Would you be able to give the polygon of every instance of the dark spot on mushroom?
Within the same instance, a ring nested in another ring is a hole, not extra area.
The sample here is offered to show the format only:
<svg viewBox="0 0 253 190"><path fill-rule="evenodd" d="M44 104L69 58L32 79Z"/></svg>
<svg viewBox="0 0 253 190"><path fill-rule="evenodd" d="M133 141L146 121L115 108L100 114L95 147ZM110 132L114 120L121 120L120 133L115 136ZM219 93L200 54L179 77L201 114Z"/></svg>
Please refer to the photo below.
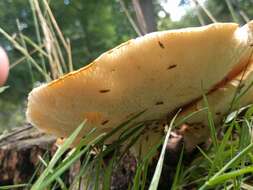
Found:
<svg viewBox="0 0 253 190"><path fill-rule="evenodd" d="M101 125L104 125L108 123L109 121L110 120L106 120L102 122Z"/></svg>
<svg viewBox="0 0 253 190"><path fill-rule="evenodd" d="M221 112L217 112L214 114L218 115L221 115Z"/></svg>
<svg viewBox="0 0 253 190"><path fill-rule="evenodd" d="M163 43L159 41L158 42L159 46L164 49L165 47Z"/></svg>
<svg viewBox="0 0 253 190"><path fill-rule="evenodd" d="M253 43L251 43L250 46L253 47Z"/></svg>
<svg viewBox="0 0 253 190"><path fill-rule="evenodd" d="M158 103L157 101L155 105L161 105L165 103L162 101L158 101Z"/></svg>
<svg viewBox="0 0 253 190"><path fill-rule="evenodd" d="M170 65L167 69L169 70L174 68L178 65L172 64L174 65Z"/></svg>
<svg viewBox="0 0 253 190"><path fill-rule="evenodd" d="M105 93L110 92L110 89L105 89L98 91L101 93Z"/></svg>

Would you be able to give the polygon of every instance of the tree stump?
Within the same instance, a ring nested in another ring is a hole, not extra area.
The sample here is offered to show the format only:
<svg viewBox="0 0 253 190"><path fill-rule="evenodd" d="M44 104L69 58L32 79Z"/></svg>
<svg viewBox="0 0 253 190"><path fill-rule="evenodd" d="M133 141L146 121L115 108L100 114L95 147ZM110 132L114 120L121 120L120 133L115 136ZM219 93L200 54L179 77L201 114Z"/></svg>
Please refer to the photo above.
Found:
<svg viewBox="0 0 253 190"><path fill-rule="evenodd" d="M45 134L28 124L22 127L16 128L7 133L1 135L0 138L0 185L9 185L23 183L27 183L31 178L39 162L39 156L43 157L46 151L49 151L51 155L55 152L56 148L55 144L56 138L53 136Z"/></svg>
<svg viewBox="0 0 253 190"><path fill-rule="evenodd" d="M56 141L56 137L43 133L37 129L28 124L24 126L14 129L4 134L0 135L0 186L5 185L9 185L29 183L37 168L39 163L40 163L39 156L43 158L46 152L49 160L50 160L57 149ZM133 179L136 167L136 158L131 154L129 153L124 156L118 164L113 170L113 172L110 186L112 190L122 190L127 189L129 184ZM175 168L181 151L181 138L176 139L172 137L169 142L166 155L170 155L165 160L164 166L160 182L166 182L164 186L168 187L168 183L171 185L168 179L172 179L175 172ZM63 178L64 182L67 186L71 184L76 175L80 170L80 165L81 161L77 160L65 173ZM158 158L155 158L150 167L150 172L148 178L152 179L153 174ZM40 168L35 177L38 177L44 168ZM160 183L159 186L162 187L163 183ZM177 144L180 147L176 147ZM108 164L109 160L107 160Z"/></svg>
<svg viewBox="0 0 253 190"><path fill-rule="evenodd" d="M43 158L46 152L48 153L48 159L50 160L57 149L56 141L56 137L41 132L37 129L28 124L22 127L16 128L4 134L0 135L0 186L7 185L22 184L29 183L37 168L39 163L40 163L39 156ZM129 183L133 178L135 170L136 162L135 158L131 155L125 155L122 160L114 170L113 172L112 179L111 189L119 190L122 189L122 190L127 188ZM67 186L71 184L75 176L80 170L80 159L64 173L64 182ZM37 178L43 170L42 167L36 174Z"/></svg>

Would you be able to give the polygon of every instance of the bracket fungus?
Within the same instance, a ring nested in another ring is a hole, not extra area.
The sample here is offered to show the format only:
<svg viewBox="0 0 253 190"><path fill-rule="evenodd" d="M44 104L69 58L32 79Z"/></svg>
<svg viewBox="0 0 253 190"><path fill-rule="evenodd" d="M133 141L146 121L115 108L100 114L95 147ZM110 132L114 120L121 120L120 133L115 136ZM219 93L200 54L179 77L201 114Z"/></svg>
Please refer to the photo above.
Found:
<svg viewBox="0 0 253 190"><path fill-rule="evenodd" d="M182 108L179 118L203 106L202 98L203 92L207 92L207 96L217 123L226 112L233 98L234 93L238 87L238 80L243 81L246 89L253 77L251 61L253 33L253 22L250 22L241 28L236 23L217 23L201 27L197 27L151 33L126 42L104 53L87 66L64 76L52 82L33 89L28 98L27 119L35 126L44 131L60 137L66 137L87 117L86 129L81 132L80 138L93 128L97 129L96 134L109 131L116 127L134 114L146 110L135 122L150 121L161 121L168 120L177 109ZM202 112L189 119L187 126L183 126L179 131L185 136L186 147L191 148L208 137L206 112ZM145 147L148 148L160 139L164 130L162 126L150 127L139 141L139 145L144 143ZM253 89L240 100L242 106L253 101Z"/></svg>

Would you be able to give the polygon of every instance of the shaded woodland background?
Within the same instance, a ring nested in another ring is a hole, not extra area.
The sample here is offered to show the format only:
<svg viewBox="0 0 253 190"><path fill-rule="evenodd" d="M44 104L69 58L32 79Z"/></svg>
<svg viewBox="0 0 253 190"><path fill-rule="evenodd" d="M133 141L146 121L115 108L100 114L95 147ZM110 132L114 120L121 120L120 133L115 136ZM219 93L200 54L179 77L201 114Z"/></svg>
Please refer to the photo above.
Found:
<svg viewBox="0 0 253 190"><path fill-rule="evenodd" d="M56 1L49 1L57 21L63 32L66 38L69 38L71 42L74 68L77 69L89 63L102 53L125 41L138 36L138 34L131 25L126 14L126 10L133 19L139 29L139 35L154 31L173 29L184 27L198 26L211 23L212 22L206 15L202 9L200 9L196 0L184 0L178 1L178 6L187 8L187 13L178 21L173 21L168 13L162 5L165 3L170 4L170 0L70 0L58 0ZM4 93L0 94L0 132L6 129L22 125L25 121L25 114L26 98L30 90L40 82L44 82L40 74L34 69L29 67L28 61L25 59L21 62L22 55L0 34L0 45L7 49L11 65L20 62L10 70L10 74L7 83L9 87ZM13 36L13 38L21 32L29 36L32 40L36 41L36 33L31 9L28 0L0 0L0 27ZM253 18L253 0L206 0L204 4L218 22L238 22L241 26L249 19ZM231 15L228 4L231 6L235 14ZM26 47L32 52L32 47ZM16 22L20 22L18 28ZM143 15L139 11L141 8Z"/></svg>

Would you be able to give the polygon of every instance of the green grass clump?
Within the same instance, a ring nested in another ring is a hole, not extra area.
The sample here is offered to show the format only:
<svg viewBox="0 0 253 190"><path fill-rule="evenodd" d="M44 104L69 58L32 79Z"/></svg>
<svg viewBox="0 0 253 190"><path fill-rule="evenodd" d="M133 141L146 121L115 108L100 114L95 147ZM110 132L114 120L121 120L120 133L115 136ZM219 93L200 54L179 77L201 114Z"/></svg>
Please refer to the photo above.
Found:
<svg viewBox="0 0 253 190"><path fill-rule="evenodd" d="M42 158L40 159L45 168L42 173L29 184L22 184L15 186L9 186L9 188L21 187L35 190L46 189L81 189L85 188L98 189L110 189L113 170L118 164L123 155L119 150L122 144L129 143L126 147L130 148L133 143L128 140L138 134L142 130L144 125L139 125L132 128L128 128L132 121L143 113L140 113L116 128L111 132L106 134L102 134L85 145L82 140L75 148L70 150L69 147L78 135L81 130L85 128L85 122L79 126L59 148L50 161L46 161ZM217 136L217 132L214 127L213 135L216 136L216 145L210 144L206 150L198 147L199 152L191 163L186 164L183 160L184 154L182 149L175 172L171 189L189 189L193 188L202 189L246 189L253 188L253 180L252 176L253 168L253 153L252 155L253 146L251 134L252 130L252 122L253 106L247 106L244 110L243 114L238 115L224 125L221 135ZM147 189L154 190L158 189L165 155L165 148L172 128L178 124L173 120L167 130L167 133L160 143L150 148L150 152L141 159L137 164L134 178L129 183L129 189ZM72 183L67 185L64 179L64 173L77 161L82 158L80 169ZM153 157L161 145L163 146L152 180L147 178L148 174L149 166ZM111 145L105 147L103 142L117 132L121 133L120 138ZM83 138L86 140L92 136L96 129L94 129ZM105 163L104 158L109 155L111 155L109 162ZM8 189L8 185L0 188L4 189ZM151 181L150 185L146 182ZM96 154L93 153L96 149Z"/></svg>

